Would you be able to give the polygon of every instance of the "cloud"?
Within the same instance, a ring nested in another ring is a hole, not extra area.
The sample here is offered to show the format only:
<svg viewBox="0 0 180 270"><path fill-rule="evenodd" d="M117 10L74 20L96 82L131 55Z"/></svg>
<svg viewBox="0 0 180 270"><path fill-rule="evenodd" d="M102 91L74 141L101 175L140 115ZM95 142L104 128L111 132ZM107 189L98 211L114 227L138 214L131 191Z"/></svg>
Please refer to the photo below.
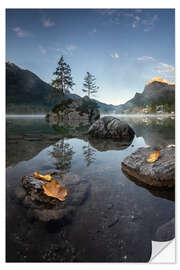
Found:
<svg viewBox="0 0 180 270"><path fill-rule="evenodd" d="M112 58L114 58L118 59L119 57L119 55L116 51L112 56Z"/></svg>
<svg viewBox="0 0 180 270"><path fill-rule="evenodd" d="M136 28L137 24L140 20L140 17L133 14L134 23L133 21L132 26L132 28Z"/></svg>
<svg viewBox="0 0 180 270"><path fill-rule="evenodd" d="M57 51L63 54L68 56L72 56L74 51L77 49L77 46L73 44L70 44L68 45L64 48L58 47L60 48L56 48L56 52Z"/></svg>
<svg viewBox="0 0 180 270"><path fill-rule="evenodd" d="M42 46L40 45L39 47L42 54L42 55L46 55L47 54L47 50Z"/></svg>
<svg viewBox="0 0 180 270"><path fill-rule="evenodd" d="M158 19L158 15L153 15L153 17L150 17L152 18L142 20L142 22L141 23L145 25L150 25L150 26L154 24L154 22Z"/></svg>
<svg viewBox="0 0 180 270"><path fill-rule="evenodd" d="M132 28L136 28L136 23L133 23L132 26Z"/></svg>
<svg viewBox="0 0 180 270"><path fill-rule="evenodd" d="M103 10L100 10L98 13L106 18L106 23L115 24L122 24L122 23L131 25L133 27L131 28L136 28L141 19L140 15L141 11L139 13L135 10L119 9L107 9Z"/></svg>
<svg viewBox="0 0 180 270"><path fill-rule="evenodd" d="M138 9L106 9L98 11L98 14L102 16L105 20L104 19L103 23L110 24L124 24L128 25L132 27L132 29L136 29L140 24L143 26L142 31L147 32L151 31L152 30L155 23L158 19L158 15L155 14L150 16L149 13L145 12L141 12L144 10Z"/></svg>
<svg viewBox="0 0 180 270"><path fill-rule="evenodd" d="M95 28L91 31L94 33L98 32L97 31L97 29Z"/></svg>
<svg viewBox="0 0 180 270"><path fill-rule="evenodd" d="M55 24L50 18L43 18L42 21L43 26L46 28L52 27L56 25Z"/></svg>
<svg viewBox="0 0 180 270"><path fill-rule="evenodd" d="M145 29L144 27L144 32L148 32L151 31L156 20L157 22L158 18L158 15L153 15L153 16L147 19L142 20L141 23L147 27Z"/></svg>
<svg viewBox="0 0 180 270"><path fill-rule="evenodd" d="M162 62L158 62L157 66L155 70L160 74L166 79L170 81L175 81L175 67L172 65L167 64Z"/></svg>
<svg viewBox="0 0 180 270"><path fill-rule="evenodd" d="M138 57L137 60L140 61L144 62L147 61L155 61L155 59L153 57L149 56L141 56L143 57Z"/></svg>
<svg viewBox="0 0 180 270"><path fill-rule="evenodd" d="M140 17L139 16L135 16L136 21L139 21L140 19Z"/></svg>
<svg viewBox="0 0 180 270"><path fill-rule="evenodd" d="M12 31L16 33L17 37L21 38L29 36L32 36L32 33L22 30L20 27L15 27L11 29L13 30Z"/></svg>
<svg viewBox="0 0 180 270"><path fill-rule="evenodd" d="M71 44L66 47L67 51L74 51L77 47L75 45Z"/></svg>

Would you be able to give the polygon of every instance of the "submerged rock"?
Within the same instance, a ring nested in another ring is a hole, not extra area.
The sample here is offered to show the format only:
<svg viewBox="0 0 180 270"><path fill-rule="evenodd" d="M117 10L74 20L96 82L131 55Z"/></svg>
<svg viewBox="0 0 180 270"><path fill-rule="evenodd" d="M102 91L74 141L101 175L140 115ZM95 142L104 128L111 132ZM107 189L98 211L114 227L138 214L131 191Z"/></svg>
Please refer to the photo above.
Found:
<svg viewBox="0 0 180 270"><path fill-rule="evenodd" d="M174 239L175 235L175 220L174 218L172 219L168 222L164 224L158 228L155 235L156 239L156 241L169 241L173 239Z"/></svg>
<svg viewBox="0 0 180 270"><path fill-rule="evenodd" d="M72 218L73 214L77 207L77 206L82 204L87 197L89 190L89 184L86 180L82 179L77 175L74 175L70 173L63 174L59 174L57 170L53 171L52 170L44 172L44 174L49 173L52 175L52 179L56 179L59 183L67 189L68 194L66 200L62 202L55 198L47 196L43 191L42 184L47 183L41 180L37 179L32 175L28 176L24 176L21 181L23 187L17 189L15 192L17 199L21 201L24 207L28 208L27 214L30 219L34 218L40 220L44 222L55 221L60 221L60 223L69 222ZM26 192L24 192L20 189L24 189L22 190Z"/></svg>
<svg viewBox="0 0 180 270"><path fill-rule="evenodd" d="M126 157L122 163L122 169L125 173L131 177L133 177L142 182L149 185L159 187L173 187L175 184L175 147L164 147L166 148L160 150L160 154L159 159L152 163L147 162L147 158L148 158L150 154L155 153L153 152L157 151L152 148L147 148L141 147L143 148L140 148L135 152L130 155L131 156Z"/></svg>
<svg viewBox="0 0 180 270"><path fill-rule="evenodd" d="M134 137L135 132L134 131L126 122L120 120L120 119L110 116L107 116L103 117L92 124L87 133L93 137L106 138L118 139L125 140L132 140Z"/></svg>

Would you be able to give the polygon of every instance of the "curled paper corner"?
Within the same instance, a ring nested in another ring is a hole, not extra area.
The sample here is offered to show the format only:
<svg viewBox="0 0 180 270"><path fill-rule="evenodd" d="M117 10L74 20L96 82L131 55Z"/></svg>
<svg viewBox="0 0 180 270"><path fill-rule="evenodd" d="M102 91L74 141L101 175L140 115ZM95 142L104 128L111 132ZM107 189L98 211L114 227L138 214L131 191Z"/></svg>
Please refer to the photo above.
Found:
<svg viewBox="0 0 180 270"><path fill-rule="evenodd" d="M163 242L152 241L152 252L151 257L149 262L152 263L175 263L175 239L169 241Z"/></svg>

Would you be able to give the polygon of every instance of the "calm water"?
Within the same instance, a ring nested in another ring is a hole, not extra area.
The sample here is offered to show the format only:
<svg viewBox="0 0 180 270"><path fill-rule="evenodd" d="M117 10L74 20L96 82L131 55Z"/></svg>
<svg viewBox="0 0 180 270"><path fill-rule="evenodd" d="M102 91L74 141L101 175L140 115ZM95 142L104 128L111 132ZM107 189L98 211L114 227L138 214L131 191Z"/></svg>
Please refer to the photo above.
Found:
<svg viewBox="0 0 180 270"><path fill-rule="evenodd" d="M7 127L6 131L7 145L6 161L7 165L7 248L6 256L8 261L59 261L59 252L63 261L69 261L73 255L74 261L91 262L99 261L104 262L108 261L121 262L144 262L149 261L151 254L151 240L157 241L155 235L157 228L167 222L174 217L174 189L169 191L149 188L140 185L127 178L121 170L121 163L125 157L134 152L137 148L149 145L153 146L175 144L174 132L175 124L173 118L153 117L123 117L135 130L136 136L130 145L112 141L90 139L85 135L86 129L69 130L63 127L52 127L42 118L17 118L7 118ZM71 223L55 230L52 223L51 229L43 223L36 221L31 222L27 217L26 211L16 199L14 192L22 176L36 171L55 169L71 172L87 179L90 185L90 191L84 203L78 207ZM62 241L62 237L70 249L69 253L62 249L57 249ZM42 252L48 256L42 258Z"/></svg>

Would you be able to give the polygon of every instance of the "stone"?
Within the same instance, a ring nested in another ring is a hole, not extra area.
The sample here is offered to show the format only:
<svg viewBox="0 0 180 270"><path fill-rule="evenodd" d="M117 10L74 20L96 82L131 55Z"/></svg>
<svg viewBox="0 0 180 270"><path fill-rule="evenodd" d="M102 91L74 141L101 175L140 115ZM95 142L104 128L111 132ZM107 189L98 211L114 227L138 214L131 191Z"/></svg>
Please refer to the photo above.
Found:
<svg viewBox="0 0 180 270"><path fill-rule="evenodd" d="M101 117L98 108L97 110L95 102L91 101L86 95L84 98L80 98L72 100L71 99L61 100L59 104L55 105L53 109L46 115L46 120L52 125L56 125L61 126L62 124L72 126L86 125L91 124Z"/></svg>
<svg viewBox="0 0 180 270"><path fill-rule="evenodd" d="M26 190L22 187L20 187L18 186L15 190L15 195L18 200L23 200L25 198L26 194Z"/></svg>
<svg viewBox="0 0 180 270"><path fill-rule="evenodd" d="M55 198L47 196L44 191L41 185L48 182L37 179L32 175L24 176L21 180L22 187L18 187L18 189L24 189L23 197L19 195L20 191L15 193L17 199L21 201L23 206L27 209L27 216L31 219L35 218L36 219L44 222L55 221L62 223L66 222L70 222L77 207L83 203L87 199L89 191L90 185L86 180L81 178L77 175L69 173L61 173L57 170L50 170L48 171L41 171L40 174L45 174L49 173L52 175L52 179L56 179L59 183L67 189L68 194L66 200L62 202Z"/></svg>
<svg viewBox="0 0 180 270"><path fill-rule="evenodd" d="M148 158L150 154L154 153L156 151L154 148L148 147L150 148L141 147L136 151L129 156L124 159L122 163L122 169L124 173L128 176L133 177L141 182L142 182L149 185L157 187L165 187L169 188L174 186L175 184L175 147L166 147L160 150L160 154L159 159L152 163L147 162L147 158Z"/></svg>
<svg viewBox="0 0 180 270"><path fill-rule="evenodd" d="M110 116L106 116L104 117L103 117L92 124L88 131L88 134L93 137L100 138L110 138L115 139L126 140L128 141L133 139L134 137L135 132L133 130L126 122L120 120L120 119Z"/></svg>
<svg viewBox="0 0 180 270"><path fill-rule="evenodd" d="M157 230L155 235L156 241L169 241L175 238L175 220L173 217L170 221L160 226Z"/></svg>

